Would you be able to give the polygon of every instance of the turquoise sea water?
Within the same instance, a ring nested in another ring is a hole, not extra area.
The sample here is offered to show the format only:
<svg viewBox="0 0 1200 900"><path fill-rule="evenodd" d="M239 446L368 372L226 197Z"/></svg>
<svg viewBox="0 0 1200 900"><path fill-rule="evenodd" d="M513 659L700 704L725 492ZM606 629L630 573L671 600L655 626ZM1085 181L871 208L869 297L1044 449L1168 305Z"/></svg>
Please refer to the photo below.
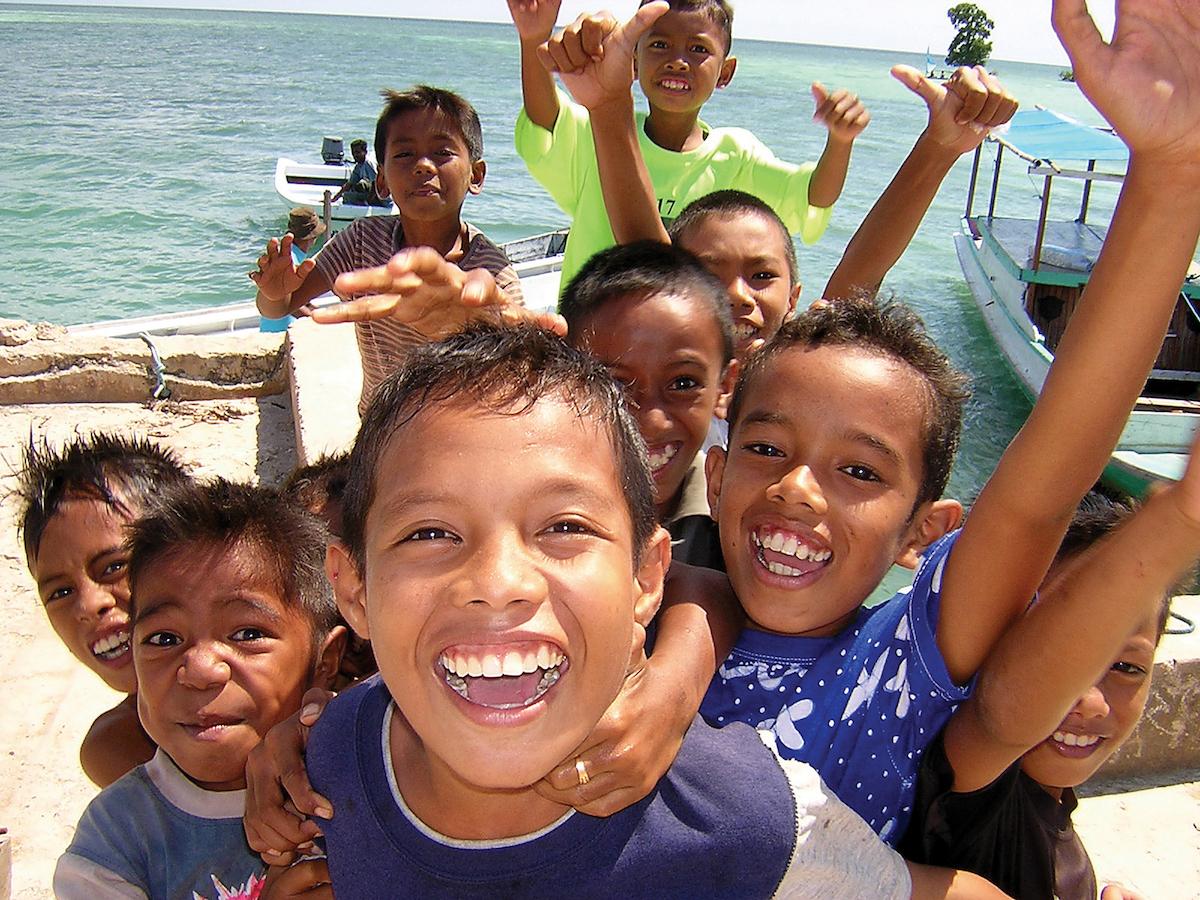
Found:
<svg viewBox="0 0 1200 900"><path fill-rule="evenodd" d="M520 104L515 34L508 25L263 13L0 5L0 35L8 76L0 96L0 217L6 237L0 252L6 287L0 290L0 316L70 323L231 302L252 295L247 273L267 237L282 231L287 210L271 186L276 157L316 158L324 134L371 137L380 88L425 81L459 90L478 107L484 126L488 175L483 196L468 201L467 216L495 239L504 240L566 224L564 218L512 151L512 125ZM738 77L705 108L708 123L749 127L784 159L799 161L819 156L825 132L811 122L811 81L857 90L872 111L872 124L856 144L848 185L829 231L817 246L800 248L806 296L817 296L855 227L895 170L926 120L923 104L887 75L897 61L923 67L924 55L738 40ZM966 160L952 173L914 243L887 285L918 308L943 345L975 375L976 391L952 494L971 498L1028 409L989 342L962 280L950 238L961 213L970 166ZM1099 121L1073 84L1062 83L1053 67L995 61L992 66L1027 106L1037 102L1094 122ZM1000 212L1036 209L1036 187L1017 165L1009 165ZM1111 204L1111 193L1093 202Z"/></svg>

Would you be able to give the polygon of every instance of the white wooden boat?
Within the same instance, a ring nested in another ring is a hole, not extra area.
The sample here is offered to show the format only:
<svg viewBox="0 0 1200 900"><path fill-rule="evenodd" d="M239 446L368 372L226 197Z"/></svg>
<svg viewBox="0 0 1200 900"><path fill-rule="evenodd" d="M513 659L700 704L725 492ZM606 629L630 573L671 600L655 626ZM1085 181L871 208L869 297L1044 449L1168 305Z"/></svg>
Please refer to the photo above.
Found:
<svg viewBox="0 0 1200 900"><path fill-rule="evenodd" d="M336 233L357 219L370 216L393 215L398 212L393 204L378 206L348 204L340 200L330 203L328 210L324 209L326 193L331 197L347 182L352 166L349 162L324 164L300 162L289 158L278 158L274 178L275 189L287 207L305 206L313 209L324 219L330 232Z"/></svg>
<svg viewBox="0 0 1200 900"><path fill-rule="evenodd" d="M70 333L110 337L136 337L142 334L155 335L193 335L229 332L257 332L260 318L253 299L199 309L136 317L126 319L69 326ZM521 279L526 306L538 310L553 310L557 303L563 255L567 232L563 230L536 235L501 244ZM312 301L317 306L339 302L331 293Z"/></svg>
<svg viewBox="0 0 1200 900"><path fill-rule="evenodd" d="M988 138L996 153L991 190L986 214L972 214L983 148L976 152L964 218L954 240L963 273L990 332L1024 390L1032 399L1041 389L1057 345L1078 302L1104 240L1107 226L1088 221L1091 188L1094 182L1121 182L1129 151L1117 137L1043 108L1019 111L1008 127ZM1182 477L1192 434L1200 423L1200 270L1195 265L1183 285L1170 329L1146 387L1128 421L1105 474L1105 481L1128 493L1142 494L1150 482ZM1000 217L995 214L1002 158L1006 151L1025 161L1030 176L1042 178L1040 215L1037 219ZM1061 178L1083 182L1080 208L1073 218L1052 217L1050 210L1052 183ZM1066 168L1065 162L1087 163L1084 168ZM1105 172L1097 170L1097 163L1107 163Z"/></svg>

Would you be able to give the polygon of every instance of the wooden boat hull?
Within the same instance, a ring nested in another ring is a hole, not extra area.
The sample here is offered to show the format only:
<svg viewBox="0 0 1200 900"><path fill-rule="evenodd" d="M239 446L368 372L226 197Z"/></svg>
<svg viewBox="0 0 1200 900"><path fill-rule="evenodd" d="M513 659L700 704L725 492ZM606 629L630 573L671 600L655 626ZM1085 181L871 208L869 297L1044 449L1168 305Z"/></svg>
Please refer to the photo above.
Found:
<svg viewBox="0 0 1200 900"><path fill-rule="evenodd" d="M1054 359L1044 337L1024 309L1028 283L1013 273L1011 260L985 230L965 219L954 237L956 252L966 280L988 330L1024 392L1032 401L1039 393ZM1156 401L1143 397L1127 422L1109 465L1105 469L1104 480L1115 488L1139 496L1155 481L1178 479L1183 474L1193 433L1200 424L1200 414L1173 409L1155 409Z"/></svg>

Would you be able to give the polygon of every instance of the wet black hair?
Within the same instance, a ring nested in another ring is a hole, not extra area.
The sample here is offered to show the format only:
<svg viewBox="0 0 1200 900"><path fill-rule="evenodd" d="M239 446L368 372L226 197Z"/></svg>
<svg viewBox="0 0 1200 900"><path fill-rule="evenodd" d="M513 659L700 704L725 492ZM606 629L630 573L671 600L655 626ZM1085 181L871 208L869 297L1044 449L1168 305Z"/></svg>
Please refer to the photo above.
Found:
<svg viewBox="0 0 1200 900"><path fill-rule="evenodd" d="M795 286L799 281L799 271L795 246L788 228L775 210L760 198L743 191L732 189L725 189L710 193L688 204L667 230L675 243L686 242L688 233L709 218L735 219L754 215L758 215L776 227L782 237L791 285Z"/></svg>
<svg viewBox="0 0 1200 900"><path fill-rule="evenodd" d="M45 440L36 443L32 438L23 450L16 492L20 506L19 527L28 564L32 566L38 554L42 537L51 520L66 501L83 498L102 502L126 517L133 518L161 491L188 481L189 477L175 453L144 438L107 433L93 433L86 436L78 436L60 448L54 448Z"/></svg>
<svg viewBox="0 0 1200 900"><path fill-rule="evenodd" d="M593 255L570 281L560 298L559 311L568 324L568 339L574 342L583 332L589 318L608 303L631 298L642 300L657 296L671 295L696 298L711 314L711 321L718 332L722 351L721 366L728 365L734 353L734 334L727 291L720 281L705 268L698 258L684 249L655 241L639 241L630 244L614 246Z"/></svg>
<svg viewBox="0 0 1200 900"><path fill-rule="evenodd" d="M367 407L350 459L349 475L343 500L343 538L361 574L365 566L365 522L381 476L380 461L393 435L412 424L423 410L450 406L480 408L490 413L521 415L538 402L549 398L567 400L581 417L594 421L609 436L632 525L634 553L639 555L656 527L653 486L643 441L625 405L624 393L599 362L550 333L530 325L509 328L478 323L441 342L415 347L402 368L383 383Z"/></svg>
<svg viewBox="0 0 1200 900"><path fill-rule="evenodd" d="M455 122L468 149L470 162L477 162L483 158L483 140L481 123L474 107L460 95L451 91L423 84L419 84L404 92L386 89L381 92L385 105L377 121L374 139L374 145L378 166L382 168L387 156L388 132L391 122L408 112L416 110L432 110L443 114Z"/></svg>
<svg viewBox="0 0 1200 900"><path fill-rule="evenodd" d="M185 558L189 551L213 546L229 552L238 546L250 549L286 606L303 616L312 626L314 648L340 620L323 564L329 534L320 520L273 489L218 479L207 482L188 482L164 494L147 512L129 527L127 543L130 552L129 575L131 593L130 614L136 623L140 584L148 571L160 563Z"/></svg>
<svg viewBox="0 0 1200 900"><path fill-rule="evenodd" d="M1075 512L1052 565L1059 565L1081 554L1133 516L1139 505L1133 501L1123 498L1116 498L1098 490L1091 490L1083 497ZM1159 608L1156 631L1157 638L1161 639L1170 615L1170 604L1171 598L1189 589L1194 583L1195 571L1189 571L1167 591Z"/></svg>
<svg viewBox="0 0 1200 900"><path fill-rule="evenodd" d="M730 53L732 42L733 8L727 0L668 0L671 12L688 12L695 11L700 12L716 24L722 33L725 56ZM639 7L647 4L653 0L641 0Z"/></svg>
<svg viewBox="0 0 1200 900"><path fill-rule="evenodd" d="M738 381L728 414L731 441L748 395L758 389L774 390L769 373L776 358L793 348L814 349L823 346L843 346L852 350L877 353L903 362L919 374L926 387L925 403L927 412L923 438L923 475L913 512L924 502L938 499L946 488L959 443L965 404L969 396L968 378L955 367L927 333L921 319L910 308L895 302L861 296L813 307L784 324L772 339L750 358Z"/></svg>

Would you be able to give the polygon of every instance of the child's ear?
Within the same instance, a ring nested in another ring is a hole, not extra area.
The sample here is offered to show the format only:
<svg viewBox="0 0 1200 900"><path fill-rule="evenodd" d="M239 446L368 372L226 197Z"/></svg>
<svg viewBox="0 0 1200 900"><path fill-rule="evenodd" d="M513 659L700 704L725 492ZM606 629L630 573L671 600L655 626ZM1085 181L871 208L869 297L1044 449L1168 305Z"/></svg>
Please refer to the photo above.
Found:
<svg viewBox="0 0 1200 900"><path fill-rule="evenodd" d="M476 195L481 194L486 173L486 162L481 159L472 163L471 168L471 179L468 188L469 193Z"/></svg>
<svg viewBox="0 0 1200 900"><path fill-rule="evenodd" d="M637 595L635 599L634 613L637 623L645 629L657 613L662 601L664 580L671 561L670 534L660 525L649 538L642 552L641 557L635 576Z"/></svg>
<svg viewBox="0 0 1200 900"><path fill-rule="evenodd" d="M375 193L381 198L388 198L390 191L382 168L381 166L377 172L375 184Z"/></svg>
<svg viewBox="0 0 1200 900"><path fill-rule="evenodd" d="M331 541L327 548L325 567L327 577L332 586L339 611L343 617L360 637L369 640L370 636L366 613L365 589L356 566L350 555L348 548L340 542Z"/></svg>
<svg viewBox="0 0 1200 900"><path fill-rule="evenodd" d="M727 459L727 451L722 448L715 446L709 449L706 456L705 465L708 501L712 518L717 519L719 505L719 498L723 476L723 472Z"/></svg>
<svg viewBox="0 0 1200 900"><path fill-rule="evenodd" d="M737 58L730 56L725 59L722 65L720 74L717 81L716 88L719 89L723 88L729 84L735 73L737 65Z"/></svg>
<svg viewBox="0 0 1200 900"><path fill-rule="evenodd" d="M919 564L921 555L927 547L946 534L958 527L963 517L963 507L957 500L942 499L921 505L905 537L905 544L895 559L895 563L906 568L915 570Z"/></svg>
<svg viewBox="0 0 1200 900"><path fill-rule="evenodd" d="M741 361L735 358L728 363L722 376L720 386L720 390L714 410L714 415L722 419L726 419L729 403L731 402L738 375L741 367Z"/></svg>
<svg viewBox="0 0 1200 900"><path fill-rule="evenodd" d="M789 300L789 308L785 319L790 318L795 311L802 293L802 283L797 280L792 289Z"/></svg>
<svg viewBox="0 0 1200 900"><path fill-rule="evenodd" d="M331 690L340 667L342 657L345 651L348 639L348 633L345 626L339 625L331 629L322 644L318 653L314 673L309 686L321 688L325 690Z"/></svg>

